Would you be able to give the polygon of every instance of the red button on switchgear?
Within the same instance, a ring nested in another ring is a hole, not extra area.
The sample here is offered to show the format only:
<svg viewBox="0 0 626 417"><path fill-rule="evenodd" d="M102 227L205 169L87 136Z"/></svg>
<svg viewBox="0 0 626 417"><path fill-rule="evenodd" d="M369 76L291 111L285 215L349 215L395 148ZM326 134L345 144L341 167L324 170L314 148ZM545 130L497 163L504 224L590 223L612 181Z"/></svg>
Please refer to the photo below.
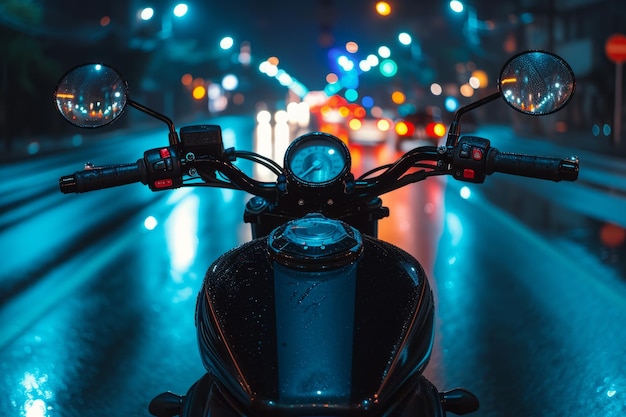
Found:
<svg viewBox="0 0 626 417"><path fill-rule="evenodd" d="M171 156L170 152L168 148L164 148L160 149L160 154L161 158L169 158Z"/></svg>
<svg viewBox="0 0 626 417"><path fill-rule="evenodd" d="M154 183L154 187L157 188L162 188L171 187L173 184L173 180L171 179L163 179L159 180L156 180Z"/></svg>
<svg viewBox="0 0 626 417"><path fill-rule="evenodd" d="M464 169L463 172L463 178L468 179L474 179L475 177L475 171L471 169Z"/></svg>
<svg viewBox="0 0 626 417"><path fill-rule="evenodd" d="M473 148L472 151L472 158L477 161L481 160L483 157L483 153L482 149L478 148Z"/></svg>

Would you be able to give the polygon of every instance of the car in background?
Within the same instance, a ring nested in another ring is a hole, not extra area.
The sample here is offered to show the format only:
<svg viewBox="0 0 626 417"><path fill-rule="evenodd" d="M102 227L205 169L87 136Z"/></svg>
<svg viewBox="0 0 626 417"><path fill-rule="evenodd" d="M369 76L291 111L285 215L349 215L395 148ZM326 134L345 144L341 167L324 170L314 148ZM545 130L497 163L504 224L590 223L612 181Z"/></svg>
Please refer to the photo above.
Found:
<svg viewBox="0 0 626 417"><path fill-rule="evenodd" d="M392 132L393 128L393 124L391 120L383 117L379 118L369 117L363 118L351 118L348 122L348 131L349 143L353 143L363 145L378 145L386 143Z"/></svg>
<svg viewBox="0 0 626 417"><path fill-rule="evenodd" d="M441 139L445 137L447 132L447 128L435 111L430 109L410 114L395 120L394 126L396 143L396 150L405 152L415 147L425 145L439 145Z"/></svg>

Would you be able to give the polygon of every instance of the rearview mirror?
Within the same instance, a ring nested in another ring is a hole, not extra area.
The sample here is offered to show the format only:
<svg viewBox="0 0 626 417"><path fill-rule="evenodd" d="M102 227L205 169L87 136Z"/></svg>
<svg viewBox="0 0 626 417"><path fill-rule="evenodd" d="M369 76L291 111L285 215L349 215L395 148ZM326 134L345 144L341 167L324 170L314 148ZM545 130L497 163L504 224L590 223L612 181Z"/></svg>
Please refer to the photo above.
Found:
<svg viewBox="0 0 626 417"><path fill-rule="evenodd" d="M117 119L123 112L128 101L128 90L127 83L119 73L114 69L105 65L92 63L79 66L74 68L63 75L58 84L54 93L54 99L57 110L66 120L76 126L83 128L94 128L106 125Z"/></svg>
<svg viewBox="0 0 626 417"><path fill-rule="evenodd" d="M498 82L500 93L507 103L516 110L526 114L537 115L544 115L558 111L568 103L575 91L575 79L573 71L566 61L554 54L544 51L527 51L512 57L503 67Z"/></svg>

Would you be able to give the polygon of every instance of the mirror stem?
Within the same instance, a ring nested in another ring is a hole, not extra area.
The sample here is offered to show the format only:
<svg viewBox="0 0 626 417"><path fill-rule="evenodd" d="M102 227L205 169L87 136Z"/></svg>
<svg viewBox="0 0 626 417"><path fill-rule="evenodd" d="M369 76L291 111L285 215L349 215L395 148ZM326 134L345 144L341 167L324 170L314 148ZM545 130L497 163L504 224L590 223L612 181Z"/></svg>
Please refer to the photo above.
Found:
<svg viewBox="0 0 626 417"><path fill-rule="evenodd" d="M477 101L467 105L461 108L455 113L454 118L449 128L447 137L446 146L455 146L457 142L460 135L460 126L459 121L461 116L467 112L481 106L498 98L501 97L501 93L497 92L483 98Z"/></svg>
<svg viewBox="0 0 626 417"><path fill-rule="evenodd" d="M143 112L160 120L164 122L168 125L169 131L169 141L170 145L175 146L180 143L173 121L166 116L153 110L146 107L130 99L129 98L127 104Z"/></svg>

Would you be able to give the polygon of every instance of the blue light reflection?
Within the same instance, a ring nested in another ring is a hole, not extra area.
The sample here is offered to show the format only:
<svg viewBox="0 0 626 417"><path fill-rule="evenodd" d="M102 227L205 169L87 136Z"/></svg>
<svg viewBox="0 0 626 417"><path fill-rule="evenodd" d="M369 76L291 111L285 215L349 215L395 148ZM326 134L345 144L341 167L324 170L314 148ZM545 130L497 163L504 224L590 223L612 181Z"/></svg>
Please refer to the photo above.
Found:
<svg viewBox="0 0 626 417"><path fill-rule="evenodd" d="M169 257L171 261L172 277L175 282L183 282L183 276L189 269L196 258L198 243L198 233L199 197L192 193L188 193L179 201L175 205L165 222L165 228Z"/></svg>
<svg viewBox="0 0 626 417"><path fill-rule="evenodd" d="M448 229L451 236L451 246L457 246L461 240L463 236L463 226L459 217L454 213L451 212L447 213L445 218Z"/></svg>
<svg viewBox="0 0 626 417"><path fill-rule="evenodd" d="M24 376L20 383L22 388L25 399L20 415L24 417L46 417L50 408L45 402L53 397L53 393L46 388L45 385L48 381L48 375L46 374L38 375L38 371L37 373L25 372Z"/></svg>

